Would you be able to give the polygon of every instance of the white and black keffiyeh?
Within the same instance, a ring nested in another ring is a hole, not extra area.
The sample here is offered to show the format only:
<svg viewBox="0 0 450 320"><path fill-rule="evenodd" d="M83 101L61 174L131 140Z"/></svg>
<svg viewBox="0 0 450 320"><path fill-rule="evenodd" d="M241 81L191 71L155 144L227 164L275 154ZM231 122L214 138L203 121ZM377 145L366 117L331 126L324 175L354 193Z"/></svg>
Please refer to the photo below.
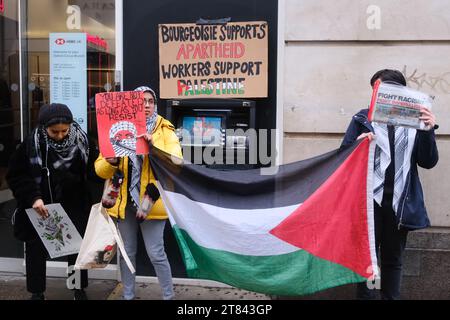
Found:
<svg viewBox="0 0 450 320"><path fill-rule="evenodd" d="M129 156L131 170L131 180L129 190L134 203L138 208L140 201L140 182L141 172L143 160L143 155L136 155L135 153ZM147 118L147 132L152 133L156 123L151 123L149 118ZM156 109L154 113L156 115Z"/></svg>
<svg viewBox="0 0 450 320"><path fill-rule="evenodd" d="M110 140L112 146L116 157L122 157L127 156L135 152L136 148L137 134L137 130L134 123L127 121L121 121L116 123L111 127L109 132ZM121 132L127 132L127 135L124 137L121 136L117 137L115 135Z"/></svg>
<svg viewBox="0 0 450 320"><path fill-rule="evenodd" d="M156 125L158 113L157 104L157 99L156 94L152 88L146 86L142 86L137 88L133 91L144 92L150 92L154 99L154 112L150 117L146 119L147 123L147 132L152 133Z"/></svg>
<svg viewBox="0 0 450 320"><path fill-rule="evenodd" d="M42 158L43 153L40 146L45 146L45 153L51 152L56 159L51 164L55 170L66 170L70 167L75 156L79 153L83 162L87 165L89 154L89 145L87 135L75 121L70 126L68 135L61 141L56 141L50 138L46 130L43 126L40 126L33 131L29 146L30 156L30 162L32 170L32 174L36 182L40 184L42 170L46 164L43 164Z"/></svg>
<svg viewBox="0 0 450 320"><path fill-rule="evenodd" d="M415 138L417 132L416 129L401 127L395 127L394 150L395 157L394 162L394 182L393 203L392 203L394 212L397 213L400 198L402 194L407 176L411 166L411 155L413 150ZM387 125L378 123L373 123L374 132L376 137L376 142L374 166L374 199L380 207L383 199L384 186L386 170L391 162L391 156Z"/></svg>
<svg viewBox="0 0 450 320"><path fill-rule="evenodd" d="M138 208L140 201L140 185L141 181L140 179L143 160L143 156L134 154L129 156L131 171L131 180L129 188L130 193L134 203ZM150 87L144 86L140 86L133 91L142 92L150 92L154 99L154 111L152 115L146 119L146 130L148 133L152 133L156 126L158 115L157 104L157 100L156 93Z"/></svg>

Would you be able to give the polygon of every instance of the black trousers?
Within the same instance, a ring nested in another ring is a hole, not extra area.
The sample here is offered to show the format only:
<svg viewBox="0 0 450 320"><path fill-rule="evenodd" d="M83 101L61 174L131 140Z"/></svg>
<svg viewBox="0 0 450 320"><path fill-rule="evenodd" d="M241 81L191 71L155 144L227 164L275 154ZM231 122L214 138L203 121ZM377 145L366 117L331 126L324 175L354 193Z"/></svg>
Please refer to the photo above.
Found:
<svg viewBox="0 0 450 320"><path fill-rule="evenodd" d="M41 240L36 238L36 239L25 242L26 258L26 270L27 290L31 293L43 293L46 289L46 263L48 256L47 251ZM86 288L88 285L88 275L87 270L81 270L81 288ZM67 257L69 266L75 265L77 254L68 256ZM73 271L69 276L73 275Z"/></svg>
<svg viewBox="0 0 450 320"><path fill-rule="evenodd" d="M393 300L394 299L399 299L402 273L402 267L403 255L406 244L408 231L404 230L399 230L395 218L395 214L390 204L383 204L382 208L378 204L374 203L375 237L377 256L381 271L381 299ZM366 282L362 282L357 284L357 299L377 299L377 290L369 289Z"/></svg>

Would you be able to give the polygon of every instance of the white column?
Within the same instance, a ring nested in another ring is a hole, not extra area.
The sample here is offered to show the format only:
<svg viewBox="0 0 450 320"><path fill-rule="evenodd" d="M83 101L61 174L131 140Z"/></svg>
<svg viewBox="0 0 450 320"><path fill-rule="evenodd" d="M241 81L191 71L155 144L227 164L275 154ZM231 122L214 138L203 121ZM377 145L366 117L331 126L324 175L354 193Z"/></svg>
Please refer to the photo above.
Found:
<svg viewBox="0 0 450 320"><path fill-rule="evenodd" d="M281 165L283 162L284 129L283 117L284 111L284 62L285 40L285 7L286 5L285 0L278 0L278 26L277 61L277 91L276 114L276 126L277 130L276 139L276 144L277 156L275 160L276 165Z"/></svg>
<svg viewBox="0 0 450 320"><path fill-rule="evenodd" d="M120 90L123 90L123 0L115 0L115 36L116 42L115 40L116 47L115 51L116 55L116 65L115 69L118 74L116 72L116 77L115 82L120 79Z"/></svg>

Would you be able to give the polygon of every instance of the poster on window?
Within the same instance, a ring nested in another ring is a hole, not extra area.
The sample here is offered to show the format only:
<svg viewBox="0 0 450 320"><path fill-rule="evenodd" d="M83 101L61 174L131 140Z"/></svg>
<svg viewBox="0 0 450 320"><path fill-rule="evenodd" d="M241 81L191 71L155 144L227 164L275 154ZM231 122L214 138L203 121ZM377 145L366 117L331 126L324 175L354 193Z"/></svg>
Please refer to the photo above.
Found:
<svg viewBox="0 0 450 320"><path fill-rule="evenodd" d="M135 154L148 154L149 150L148 143L140 136L146 132L146 119L144 109L144 92L125 91L123 92L112 92L96 94L95 98L99 146L102 156L106 158L129 156Z"/></svg>
<svg viewBox="0 0 450 320"><path fill-rule="evenodd" d="M50 63L50 103L62 103L67 105L73 114L74 119L81 127L87 133L87 110L86 106L87 96L87 42L86 33L50 33L49 37L50 45L49 55ZM37 92L41 89L36 87Z"/></svg>
<svg viewBox="0 0 450 320"><path fill-rule="evenodd" d="M82 238L74 225L63 208L60 204L50 204L46 206L49 214L47 218L43 218L32 208L25 210L32 224L39 236L52 259L59 257L75 254L79 252L81 246Z"/></svg>
<svg viewBox="0 0 450 320"><path fill-rule="evenodd" d="M160 97L165 99L178 98L186 99L193 98L260 98L267 97L268 91L268 25L266 21L253 21L249 22L236 22L219 25L185 24L162 24L158 25L159 33L159 51Z"/></svg>
<svg viewBox="0 0 450 320"><path fill-rule="evenodd" d="M375 82L370 109L370 119L375 122L398 126L408 127L423 130L429 130L430 128L426 127L423 121L419 119L421 115L420 108L426 108L431 110L433 98L427 94L410 88L405 86L381 82Z"/></svg>

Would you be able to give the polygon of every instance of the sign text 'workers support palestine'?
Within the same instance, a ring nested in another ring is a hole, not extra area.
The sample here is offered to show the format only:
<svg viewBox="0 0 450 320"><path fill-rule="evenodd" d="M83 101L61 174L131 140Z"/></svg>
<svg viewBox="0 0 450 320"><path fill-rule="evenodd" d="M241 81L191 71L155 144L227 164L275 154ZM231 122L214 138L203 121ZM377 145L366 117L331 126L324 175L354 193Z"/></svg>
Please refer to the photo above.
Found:
<svg viewBox="0 0 450 320"><path fill-rule="evenodd" d="M231 98L246 98L267 97L268 47L268 27L267 22L262 21L231 23L223 25L173 24L159 24L160 93L161 98L206 98L210 97Z"/></svg>

